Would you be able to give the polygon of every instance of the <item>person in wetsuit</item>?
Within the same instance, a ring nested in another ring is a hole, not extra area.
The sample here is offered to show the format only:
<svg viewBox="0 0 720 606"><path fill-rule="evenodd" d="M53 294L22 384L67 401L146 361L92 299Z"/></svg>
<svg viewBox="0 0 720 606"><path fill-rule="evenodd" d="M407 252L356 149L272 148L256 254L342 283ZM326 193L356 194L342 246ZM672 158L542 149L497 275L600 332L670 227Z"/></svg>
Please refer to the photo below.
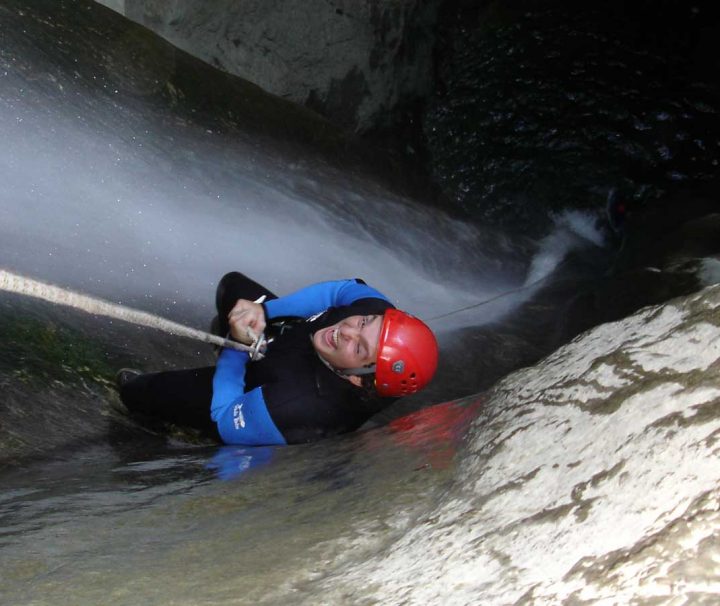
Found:
<svg viewBox="0 0 720 606"><path fill-rule="evenodd" d="M250 345L253 335L264 333L269 340L263 360L251 361L248 353L224 347L214 367L145 374L119 373L118 382L122 402L135 414L201 430L227 444L260 445L305 443L355 430L398 397L418 391L430 381L437 367L438 349L434 335L422 321L396 309L383 294L358 279L320 282L281 298L241 273L232 272L222 278L216 293L216 332ZM253 302L264 296L264 303Z"/></svg>

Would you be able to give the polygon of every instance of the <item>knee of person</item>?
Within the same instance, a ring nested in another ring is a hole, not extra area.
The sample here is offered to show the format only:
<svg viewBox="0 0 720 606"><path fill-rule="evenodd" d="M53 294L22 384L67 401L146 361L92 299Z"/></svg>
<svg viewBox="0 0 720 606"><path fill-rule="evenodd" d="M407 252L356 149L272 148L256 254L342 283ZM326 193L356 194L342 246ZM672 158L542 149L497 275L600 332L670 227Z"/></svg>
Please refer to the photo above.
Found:
<svg viewBox="0 0 720 606"><path fill-rule="evenodd" d="M231 290L229 291L238 290L232 286L235 285L239 282L248 279L241 273L236 271L225 273L224 275L220 280L216 289L216 294L215 301L218 312L223 312L225 307L232 302L226 301L226 291Z"/></svg>
<svg viewBox="0 0 720 606"><path fill-rule="evenodd" d="M227 286L231 282L242 280L248 280L247 276L237 271L233 271L225 274L221 279L218 284L218 288Z"/></svg>

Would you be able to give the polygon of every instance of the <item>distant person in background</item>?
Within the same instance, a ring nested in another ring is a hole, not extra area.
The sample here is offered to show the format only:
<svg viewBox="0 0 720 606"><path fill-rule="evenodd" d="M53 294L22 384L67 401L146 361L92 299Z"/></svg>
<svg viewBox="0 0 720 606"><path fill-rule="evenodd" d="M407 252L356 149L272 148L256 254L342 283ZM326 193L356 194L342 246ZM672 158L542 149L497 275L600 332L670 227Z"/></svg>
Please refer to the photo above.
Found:
<svg viewBox="0 0 720 606"><path fill-rule="evenodd" d="M215 294L218 315L214 322L215 332L250 346L261 333L268 339L264 359L252 362L248 353L228 348L222 349L215 367L145 374L123 369L117 377L121 398L131 412L178 425L194 427L228 444L259 445L304 443L355 430L399 397L419 391L431 380L437 366L438 346L433 333L421 320L394 308L385 296L360 280L343 280L318 283L281 298L241 273L233 272L223 277Z"/></svg>
<svg viewBox="0 0 720 606"><path fill-rule="evenodd" d="M608 193L606 205L606 213L607 223L610 227L614 235L620 238L624 238L629 213L627 199L617 189L613 188Z"/></svg>

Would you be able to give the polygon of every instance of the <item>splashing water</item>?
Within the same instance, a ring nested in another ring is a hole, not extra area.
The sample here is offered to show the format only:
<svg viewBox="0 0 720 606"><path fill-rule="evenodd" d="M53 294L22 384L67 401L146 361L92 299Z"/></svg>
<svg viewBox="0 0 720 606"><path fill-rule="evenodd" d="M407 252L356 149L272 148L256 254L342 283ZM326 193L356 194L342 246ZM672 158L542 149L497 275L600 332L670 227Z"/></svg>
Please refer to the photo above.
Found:
<svg viewBox="0 0 720 606"><path fill-rule="evenodd" d="M550 275L570 251L588 245L602 247L606 244L604 237L597 225L597 217L588 211L567 210L560 213L551 215L554 223L554 230L540 241L538 250L532 259L525 282L525 286L530 286L543 280Z"/></svg>
<svg viewBox="0 0 720 606"><path fill-rule="evenodd" d="M0 254L6 266L28 275L183 320L204 323L210 315L214 284L228 270L242 270L281 294L319 280L359 276L388 294L399 306L422 317L468 305L521 284L527 261L527 243L454 220L442 213L413 204L372 183L338 171L310 158L292 158L259 141L212 132L130 99L117 90L85 90L73 81L62 83L50 77L7 72L0 102L0 135L5 143L0 153L3 192L0 196ZM561 255L555 254L542 261L546 272ZM487 322L508 310L506 306L482 317Z"/></svg>

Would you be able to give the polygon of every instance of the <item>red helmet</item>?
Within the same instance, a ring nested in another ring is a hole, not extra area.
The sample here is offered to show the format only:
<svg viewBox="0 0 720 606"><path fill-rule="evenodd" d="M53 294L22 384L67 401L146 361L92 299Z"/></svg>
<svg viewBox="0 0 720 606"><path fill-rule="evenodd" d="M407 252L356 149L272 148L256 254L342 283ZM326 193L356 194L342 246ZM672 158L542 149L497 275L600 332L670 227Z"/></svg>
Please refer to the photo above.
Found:
<svg viewBox="0 0 720 606"><path fill-rule="evenodd" d="M438 358L438 346L434 335L427 325L415 317L396 309L389 309L385 311L378 344L375 383L378 394L384 397L404 396L417 392L430 382L436 370Z"/></svg>

